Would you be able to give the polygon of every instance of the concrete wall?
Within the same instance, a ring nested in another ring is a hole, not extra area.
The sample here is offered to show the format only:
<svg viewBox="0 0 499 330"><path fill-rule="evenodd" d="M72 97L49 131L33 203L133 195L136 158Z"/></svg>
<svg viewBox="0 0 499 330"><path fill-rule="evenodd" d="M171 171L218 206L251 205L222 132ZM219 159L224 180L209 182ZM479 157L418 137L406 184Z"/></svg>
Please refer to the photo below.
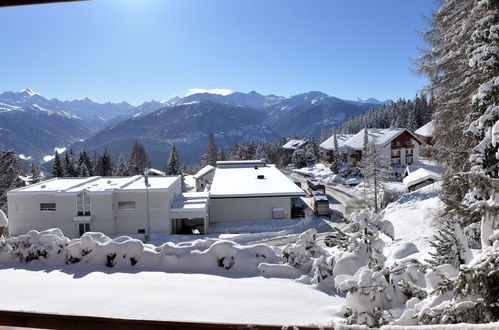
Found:
<svg viewBox="0 0 499 330"><path fill-rule="evenodd" d="M196 180L196 191L201 192L205 191L206 185L212 183L215 172L215 170L213 170L200 177Z"/></svg>
<svg viewBox="0 0 499 330"><path fill-rule="evenodd" d="M291 212L291 197L260 197L258 198L236 198L210 199L210 223L224 222L229 221L240 221L255 220L272 219L272 208L284 208L286 214L285 218L290 218Z"/></svg>
<svg viewBox="0 0 499 330"><path fill-rule="evenodd" d="M52 228L60 228L66 236L72 238L79 237L78 222L73 220L76 215L76 194L54 193L56 194L8 194L9 235L16 235L24 234L33 229L40 231ZM138 229L147 229L146 192L129 192L125 191L99 193L90 193L90 209L91 213L90 230L101 232L109 235L116 234L132 234L137 233ZM151 232L171 232L170 211L170 205L174 198L181 193L181 182L179 178L168 191L149 191L149 214ZM118 201L135 201L136 206L135 210L118 210ZM40 211L40 203L56 203L56 211Z"/></svg>

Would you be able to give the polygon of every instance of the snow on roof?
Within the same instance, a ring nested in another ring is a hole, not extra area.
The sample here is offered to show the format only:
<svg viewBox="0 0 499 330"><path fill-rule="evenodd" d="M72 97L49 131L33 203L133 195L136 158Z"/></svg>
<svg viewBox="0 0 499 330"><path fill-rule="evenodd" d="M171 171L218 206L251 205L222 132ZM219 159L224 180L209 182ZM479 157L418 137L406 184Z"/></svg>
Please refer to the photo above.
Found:
<svg viewBox="0 0 499 330"><path fill-rule="evenodd" d="M54 178L31 185L10 191L9 194L38 193L76 193L85 190L89 192L102 192L120 190L145 190L145 179L140 174L132 177L102 177L98 176L83 178ZM149 185L149 189L168 189L178 178L178 176L155 176L148 177Z"/></svg>
<svg viewBox="0 0 499 330"><path fill-rule="evenodd" d="M349 139L355 135L353 134L337 134L337 140L339 149L340 148L344 146L345 142ZM332 136L320 144L320 147L327 150L334 150L334 135L332 135Z"/></svg>
<svg viewBox="0 0 499 330"><path fill-rule="evenodd" d="M272 196L305 196L305 192L273 165L266 165L256 169L252 167L240 168L218 168L215 173L212 185L210 191L210 198L250 197L263 196L261 197ZM258 176L264 176L260 180Z"/></svg>
<svg viewBox="0 0 499 330"><path fill-rule="evenodd" d="M373 139L376 139L376 146L384 146L389 143L394 139L401 134L406 131L412 135L407 129L403 128L385 129L380 129L372 128L367 130L368 132L368 140L373 142ZM364 143L364 130L361 130L356 134L345 142L343 146L351 148L355 150L362 150Z"/></svg>
<svg viewBox="0 0 499 330"><path fill-rule="evenodd" d="M437 181L441 179L441 175L431 171L423 168L420 168L415 171L411 173L406 177L403 180L403 182L406 186L408 188L430 179L434 181Z"/></svg>
<svg viewBox="0 0 499 330"><path fill-rule="evenodd" d="M301 148L301 147L307 143L307 141L306 140L296 139L292 139L282 146L283 149L290 150L296 150Z"/></svg>
<svg viewBox="0 0 499 330"><path fill-rule="evenodd" d="M415 163L417 164L412 164L407 166L404 172L404 176L406 176L412 173L421 168L428 170L437 174L442 174L443 170L442 166L429 164L425 164L419 163L421 164Z"/></svg>
<svg viewBox="0 0 499 330"><path fill-rule="evenodd" d="M170 209L170 213L173 218L182 218L187 216L184 214L191 212L194 216L198 217L202 217L206 216L208 201L209 193L201 192L192 192L188 193L183 193L176 198L172 203Z"/></svg>
<svg viewBox="0 0 499 330"><path fill-rule="evenodd" d="M433 137L434 135L434 128L433 121L431 121L429 122L415 131L415 134L425 137Z"/></svg>
<svg viewBox="0 0 499 330"><path fill-rule="evenodd" d="M201 169L194 175L193 176L196 180L202 177L210 172L216 168L210 165L207 165Z"/></svg>

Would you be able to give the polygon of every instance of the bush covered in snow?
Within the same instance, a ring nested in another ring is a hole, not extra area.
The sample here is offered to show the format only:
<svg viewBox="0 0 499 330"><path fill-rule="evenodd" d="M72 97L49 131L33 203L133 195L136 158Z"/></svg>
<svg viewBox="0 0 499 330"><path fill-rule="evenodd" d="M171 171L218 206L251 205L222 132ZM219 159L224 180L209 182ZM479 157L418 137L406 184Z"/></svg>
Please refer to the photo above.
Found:
<svg viewBox="0 0 499 330"><path fill-rule="evenodd" d="M144 270L158 270L176 272L218 273L228 271L242 274L257 275L261 274L258 267L261 263L280 264L281 258L268 245L242 246L230 241L210 239L198 240L188 243L166 243L160 246L146 245L139 240L124 236L112 239L101 233L86 232L81 238L71 240L63 235L62 231L57 228L40 232L33 230L24 235L0 240L0 262L30 262L36 260L45 264L58 265L82 263L100 266L115 267L121 268L132 267Z"/></svg>

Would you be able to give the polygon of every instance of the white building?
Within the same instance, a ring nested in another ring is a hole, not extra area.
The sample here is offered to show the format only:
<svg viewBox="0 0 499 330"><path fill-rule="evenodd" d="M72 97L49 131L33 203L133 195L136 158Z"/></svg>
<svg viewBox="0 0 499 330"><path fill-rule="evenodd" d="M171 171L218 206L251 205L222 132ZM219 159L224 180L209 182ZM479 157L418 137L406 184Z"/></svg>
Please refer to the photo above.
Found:
<svg viewBox="0 0 499 330"><path fill-rule="evenodd" d="M10 191L8 197L9 234L14 235L23 234L33 229L40 230L56 227L61 229L69 237L78 237L87 231L97 231L109 234L130 234L142 232L171 232L172 226L170 215L170 206L175 197L181 194L181 176L153 176L148 178L149 185L146 187L144 176L122 177L102 177L96 176L87 178L56 178Z"/></svg>
<svg viewBox="0 0 499 330"><path fill-rule="evenodd" d="M211 185L215 171L215 167L210 165L206 165L206 166L199 170L193 177L195 179L196 185L196 191L201 192L205 191L207 187L207 186Z"/></svg>
<svg viewBox="0 0 499 330"><path fill-rule="evenodd" d="M305 196L305 192L273 165L267 164L263 161L224 161L218 162L210 192L209 218L211 223L230 221L236 221L291 218L291 197Z"/></svg>

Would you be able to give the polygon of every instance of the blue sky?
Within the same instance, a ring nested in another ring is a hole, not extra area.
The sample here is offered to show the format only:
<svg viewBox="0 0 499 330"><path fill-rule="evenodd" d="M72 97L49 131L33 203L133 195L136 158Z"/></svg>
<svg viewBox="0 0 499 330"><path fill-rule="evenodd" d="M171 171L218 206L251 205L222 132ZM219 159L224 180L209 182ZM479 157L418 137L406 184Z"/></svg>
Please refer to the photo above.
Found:
<svg viewBox="0 0 499 330"><path fill-rule="evenodd" d="M264 94L291 95L316 89L343 99L375 97L379 99L411 97L426 84L426 79L415 74L411 60L418 57L420 48L425 46L417 31L426 28L425 18L436 8L433 0L301 0L93 0L73 3L0 8L0 90L19 90L29 87L45 96L66 99L89 97L100 102L125 100L135 105L151 99L160 100L189 93L190 89L226 89L245 92L255 90Z"/></svg>

